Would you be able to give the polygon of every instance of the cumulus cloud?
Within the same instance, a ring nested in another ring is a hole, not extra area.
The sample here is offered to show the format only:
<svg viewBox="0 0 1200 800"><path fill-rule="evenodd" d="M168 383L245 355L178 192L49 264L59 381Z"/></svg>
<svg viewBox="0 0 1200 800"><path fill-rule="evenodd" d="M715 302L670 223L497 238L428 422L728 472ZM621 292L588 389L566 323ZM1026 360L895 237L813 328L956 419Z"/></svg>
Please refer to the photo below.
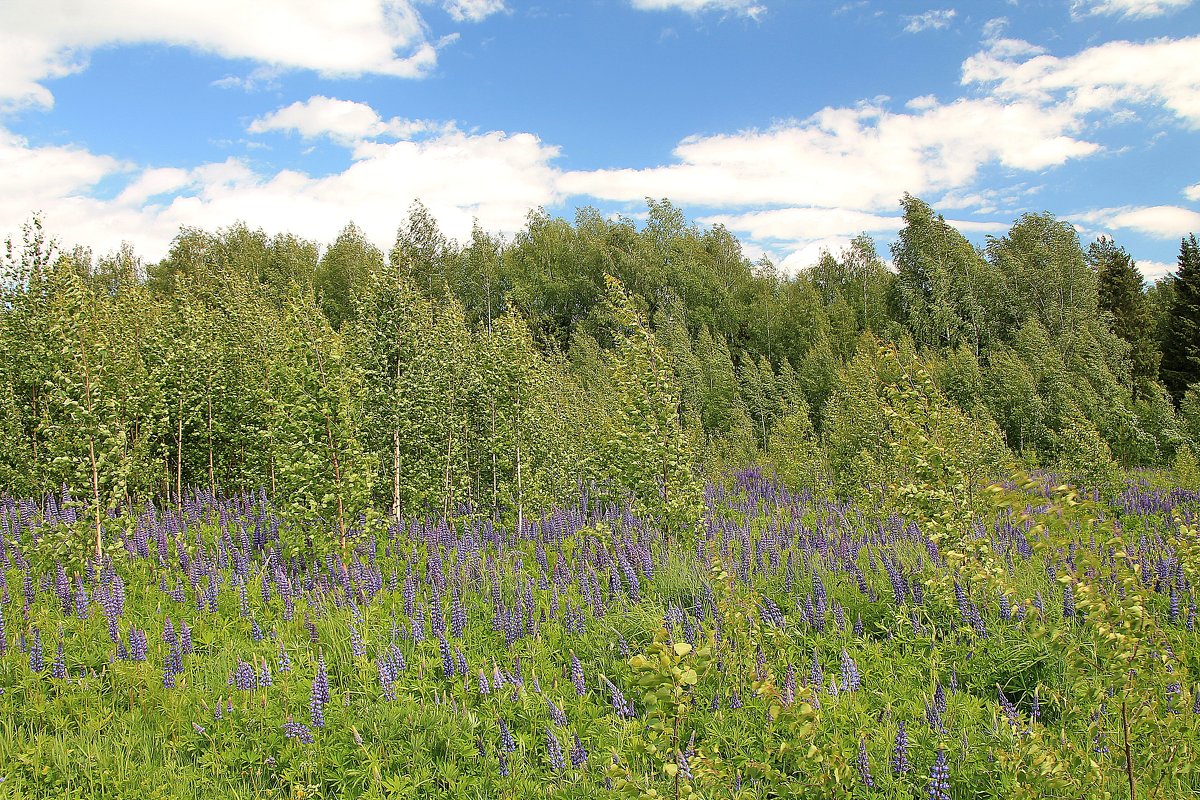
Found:
<svg viewBox="0 0 1200 800"><path fill-rule="evenodd" d="M1184 189L1184 196L1188 199L1194 201L1200 201L1200 182Z"/></svg>
<svg viewBox="0 0 1200 800"><path fill-rule="evenodd" d="M237 158L185 169L163 168L138 170L125 163L72 148L38 148L7 134L0 142L0 172L13 190L0 195L0 232L15 232L34 210L41 210L50 230L69 232L71 239L103 251L114 249L124 240L136 242L139 252L153 260L162 256L181 225L215 229L239 220L271 232L292 231L320 241L331 241L346 222L353 220L380 246L390 246L396 227L415 198L425 202L450 236L468 237L474 218L491 231L514 232L522 228L528 211L560 200L554 186L556 148L527 133L490 132L470 135L456 130L432 135L421 141L358 142L353 148L353 162L343 171L317 178L290 169L264 175ZM101 180L127 177L128 184L114 199L97 198L92 190Z"/></svg>
<svg viewBox="0 0 1200 800"><path fill-rule="evenodd" d="M1068 113L1029 102L1004 103L986 98L931 105L913 113L892 113L878 106L824 109L808 119L780 124L768 130L687 138L675 148L675 164L642 169L616 169L565 173L559 185L565 193L626 202L648 196L667 196L683 203L706 206L772 205L834 207L870 210L891 207L905 191L920 194L969 184L983 165L995 162L1018 170L1040 170L1096 151L1099 146L1072 136L1077 121Z"/></svg>
<svg viewBox="0 0 1200 800"><path fill-rule="evenodd" d="M1176 271L1178 265L1174 263L1141 260L1136 262L1138 268L1149 283L1153 283L1170 273Z"/></svg>
<svg viewBox="0 0 1200 800"><path fill-rule="evenodd" d="M1151 104L1164 106L1190 126L1200 126L1200 36L1178 39L1158 39L1143 43L1113 41L1089 48L1073 56L1057 57L1040 52L1033 46L1018 40L1001 40L963 62L962 84L984 87L995 97L1064 105L1076 116L1131 105Z"/></svg>
<svg viewBox="0 0 1200 800"><path fill-rule="evenodd" d="M906 23L904 30L909 33L917 33L929 30L943 29L948 27L957 14L955 9L932 9L918 15L905 15L904 19Z"/></svg>
<svg viewBox="0 0 1200 800"><path fill-rule="evenodd" d="M1071 215L1073 219L1106 229L1120 229L1133 230L1153 237L1165 239L1178 239L1193 231L1200 230L1200 213L1183 207L1164 205L1138 207L1131 206L1090 210Z"/></svg>
<svg viewBox="0 0 1200 800"><path fill-rule="evenodd" d="M459 22L479 22L490 16L507 10L504 0L447 0L443 3L443 7L453 19Z"/></svg>
<svg viewBox="0 0 1200 800"><path fill-rule="evenodd" d="M294 132L308 139L326 137L343 144L351 144L361 140L383 136L406 139L429 133L448 133L454 130L454 123L439 123L431 121L396 118L385 120L368 104L317 95L303 101L298 101L254 120L248 127L249 133Z"/></svg>
<svg viewBox="0 0 1200 800"><path fill-rule="evenodd" d="M1075 0L1072 4L1072 15L1076 17L1099 15L1118 16L1135 19L1156 17L1190 6L1193 0Z"/></svg>
<svg viewBox="0 0 1200 800"><path fill-rule="evenodd" d="M236 0L175 0L158 4L127 0L8 0L0 5L0 102L10 106L28 104L50 107L54 99L43 82L84 70L89 53L101 46L155 42L186 47L232 59L247 59L281 69L307 69L329 76L376 74L413 78L425 74L436 65L438 43L431 42L423 20L409 0L347 0L334 4L317 0L258 0L251 4ZM481 8L481 0L458 3L465 8Z"/></svg>
<svg viewBox="0 0 1200 800"><path fill-rule="evenodd" d="M631 0L633 7L638 10L653 11L678 10L693 14L715 11L735 14L757 19L767 12L766 6L753 0Z"/></svg>

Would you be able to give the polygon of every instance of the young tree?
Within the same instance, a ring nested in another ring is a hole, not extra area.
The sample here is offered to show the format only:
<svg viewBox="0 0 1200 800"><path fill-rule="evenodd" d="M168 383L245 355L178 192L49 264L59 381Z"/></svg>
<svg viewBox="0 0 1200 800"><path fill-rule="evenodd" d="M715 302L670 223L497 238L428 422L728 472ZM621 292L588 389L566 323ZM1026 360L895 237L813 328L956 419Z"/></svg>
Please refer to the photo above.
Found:
<svg viewBox="0 0 1200 800"><path fill-rule="evenodd" d="M1144 383L1155 379L1158 373L1160 355L1154 336L1154 321L1149 302L1144 291L1144 278L1128 253L1122 247L1117 247L1111 238L1102 236L1088 247L1087 262L1097 273L1099 308L1111 315L1113 332L1130 344L1132 390L1135 398L1145 393Z"/></svg>

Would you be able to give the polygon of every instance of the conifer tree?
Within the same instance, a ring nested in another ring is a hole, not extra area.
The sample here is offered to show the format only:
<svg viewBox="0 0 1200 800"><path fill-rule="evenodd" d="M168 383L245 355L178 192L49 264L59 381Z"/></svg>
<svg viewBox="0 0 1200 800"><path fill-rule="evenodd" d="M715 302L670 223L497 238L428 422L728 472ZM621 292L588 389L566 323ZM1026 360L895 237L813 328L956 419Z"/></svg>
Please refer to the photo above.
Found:
<svg viewBox="0 0 1200 800"><path fill-rule="evenodd" d="M1157 377L1160 355L1154 339L1154 323L1148 299L1143 289L1144 277L1124 248L1117 247L1112 239L1103 236L1088 247L1088 262L1097 272L1100 309L1112 316L1114 332L1131 345L1131 365L1132 389L1135 397L1145 392L1140 385Z"/></svg>
<svg viewBox="0 0 1200 800"><path fill-rule="evenodd" d="M1200 381L1200 246L1194 233L1181 240L1177 271L1171 276L1173 296L1165 326L1160 374L1176 403L1180 403L1188 387Z"/></svg>

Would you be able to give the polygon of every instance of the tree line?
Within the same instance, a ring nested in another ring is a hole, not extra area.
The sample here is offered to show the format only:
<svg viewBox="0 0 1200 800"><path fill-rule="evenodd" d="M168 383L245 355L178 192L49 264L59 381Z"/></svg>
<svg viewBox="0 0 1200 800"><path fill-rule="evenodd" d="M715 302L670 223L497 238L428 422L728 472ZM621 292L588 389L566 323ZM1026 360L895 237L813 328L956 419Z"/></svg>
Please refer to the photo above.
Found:
<svg viewBox="0 0 1200 800"><path fill-rule="evenodd" d="M1105 237L1083 248L1073 227L1049 214L1023 214L1006 234L976 248L922 200L908 196L890 270L866 235L796 275L784 275L766 259L751 263L726 228L695 228L670 202L651 201L643 225L582 208L571 221L538 212L507 242L476 227L465 244L448 240L424 206L414 205L385 254L351 224L328 246L236 225L215 232L183 228L161 262L145 265L130 247L97 259L87 249L61 247L34 219L5 251L0 301L0 487L16 496L68 489L92 500L97 530L105 507L156 495L181 497L187 490L265 489L298 519L324 520L344 537L370 508L398 516L429 511L525 514L589 485L636 500L665 519L695 512L703 474L755 461L769 463L793 482L850 491L897 482L905 463L896 436L945 436L969 473L1010 461L1086 472L1100 465L1159 466L1188 455L1200 441L1200 249L1193 234L1182 241L1177 271L1148 289L1129 253Z"/></svg>

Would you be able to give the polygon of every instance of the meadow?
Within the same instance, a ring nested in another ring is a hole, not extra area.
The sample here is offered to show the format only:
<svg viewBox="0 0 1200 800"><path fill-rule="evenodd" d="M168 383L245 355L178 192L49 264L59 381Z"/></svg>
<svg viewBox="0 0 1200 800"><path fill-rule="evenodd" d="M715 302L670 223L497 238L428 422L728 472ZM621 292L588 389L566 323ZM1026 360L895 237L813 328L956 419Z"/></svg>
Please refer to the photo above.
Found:
<svg viewBox="0 0 1200 800"><path fill-rule="evenodd" d="M341 545L325 531L287 524L265 493L223 497L195 491L183 500L112 511L104 521L107 552L69 571L55 554L54 537L89 536L88 509L68 496L3 501L0 517L0 795L13 798L392 797L1128 797L1185 797L1200 794L1200 653L1195 601L1200 493L1133 482L1112 502L1097 502L1040 477L993 487L959 540L875 510L876 503L822 500L750 469L706 487L703 521L693 530L668 534L637 511L584 487L575 502L509 523L461 508L451 518L362 519Z"/></svg>

